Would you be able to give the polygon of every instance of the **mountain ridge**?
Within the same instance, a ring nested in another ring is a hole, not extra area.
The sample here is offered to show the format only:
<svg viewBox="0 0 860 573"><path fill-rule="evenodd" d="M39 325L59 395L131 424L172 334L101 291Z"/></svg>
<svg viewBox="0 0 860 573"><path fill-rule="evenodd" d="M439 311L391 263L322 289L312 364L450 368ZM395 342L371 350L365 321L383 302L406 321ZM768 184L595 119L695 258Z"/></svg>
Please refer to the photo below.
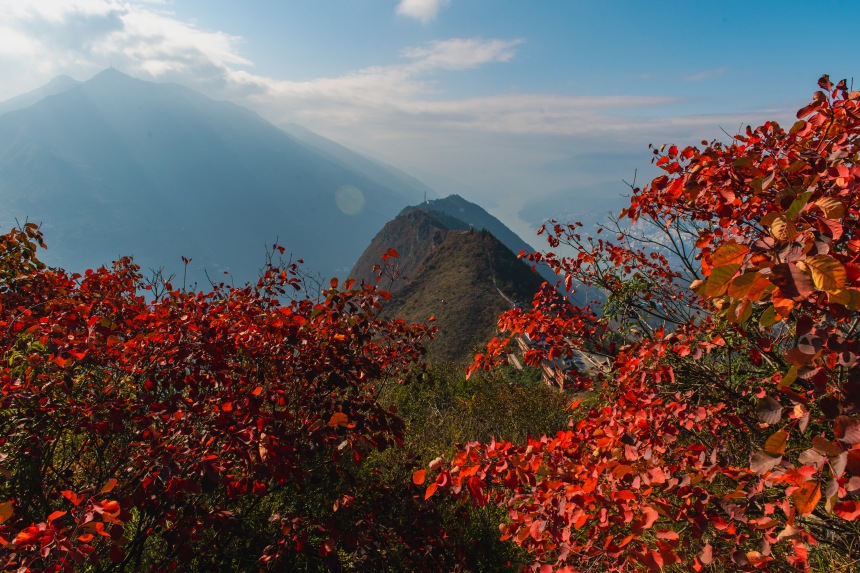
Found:
<svg viewBox="0 0 860 573"><path fill-rule="evenodd" d="M225 269L237 283L255 280L267 248L278 239L296 257L307 259L311 270L330 276L345 271L360 253L360 246L403 207L420 199L418 191L381 182L374 173L359 171L318 152L251 111L231 103L215 101L181 85L148 83L110 68L61 92L44 98L23 109L0 115L0 226L10 227L17 218L42 223L49 247L45 262L78 271L107 263L122 255L133 255L144 268L176 264L168 270L178 271L180 256L191 257L193 280L205 284L204 269L216 278Z"/></svg>
<svg viewBox="0 0 860 573"><path fill-rule="evenodd" d="M534 294L545 281L487 229L479 229L445 211L434 210L431 202L407 208L380 230L351 271L350 278L373 283L376 273L371 269L378 264L392 264L401 274L380 283L393 294L383 312L387 316L395 316L411 322L427 322L432 315L439 334L428 346L431 359L459 364L469 360L496 332L498 316L515 305L529 305ZM399 257L382 262L382 257L390 249L397 251ZM459 196L452 204L463 201Z"/></svg>

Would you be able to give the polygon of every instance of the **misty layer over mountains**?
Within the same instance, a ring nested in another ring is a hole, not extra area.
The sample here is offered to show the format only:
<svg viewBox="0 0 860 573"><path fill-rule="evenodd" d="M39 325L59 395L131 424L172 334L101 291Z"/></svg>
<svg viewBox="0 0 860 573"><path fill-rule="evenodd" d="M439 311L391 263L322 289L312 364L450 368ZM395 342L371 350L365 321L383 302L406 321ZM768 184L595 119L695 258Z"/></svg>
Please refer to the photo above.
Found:
<svg viewBox="0 0 860 573"><path fill-rule="evenodd" d="M327 275L346 274L375 233L406 205L419 203L427 190L421 183L398 171L362 157L320 137L305 133L302 141L267 122L254 113L230 103L214 101L178 85L143 82L110 68L82 84L63 77L43 88L0 104L0 157L0 225L6 229L23 218L42 224L49 248L45 262L79 272L129 254L145 269L164 266L181 275L181 256L192 258L188 278L205 285L204 268L215 281L224 280L223 271L229 271L236 284L254 279L264 261L265 249L277 241L296 257L303 257L311 270Z"/></svg>
<svg viewBox="0 0 860 573"><path fill-rule="evenodd" d="M179 85L143 82L110 68L83 83L63 76L34 91L0 103L0 227L6 229L25 219L42 225L49 250L41 256L49 264L80 272L131 254L144 271L165 267L165 275L176 274L173 284L207 288L210 280L242 284L256 279L270 249L276 241L295 259L304 258L306 271L316 275L344 277L354 265L365 274L392 244L379 244L361 253L383 227L405 209L431 211L451 229L488 231L515 254L535 249L499 220L480 206L454 194L439 200L432 189L406 173L352 151L296 124L279 129L248 110L227 102L215 101ZM554 283L559 279L545 266L537 267L543 279ZM192 259L185 279L182 257Z"/></svg>

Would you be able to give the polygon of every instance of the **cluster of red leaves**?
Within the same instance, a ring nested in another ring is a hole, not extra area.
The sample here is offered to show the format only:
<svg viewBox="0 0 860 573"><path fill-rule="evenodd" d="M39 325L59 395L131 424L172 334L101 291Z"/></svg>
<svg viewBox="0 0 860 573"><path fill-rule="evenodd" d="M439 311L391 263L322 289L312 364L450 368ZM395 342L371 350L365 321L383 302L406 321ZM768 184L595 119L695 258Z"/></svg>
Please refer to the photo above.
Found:
<svg viewBox="0 0 860 573"><path fill-rule="evenodd" d="M511 310L498 323L508 337L491 343L486 354L477 356L472 369L493 367L509 349L510 340L526 335L541 342L525 360L532 364L579 349L612 354L613 364L609 373L591 376L607 406L592 408L566 430L518 446L502 441L466 444L451 461L416 475L416 481L430 480L427 497L442 489L480 503L505 504L510 520L500 526L502 536L526 548L534 557L533 570L544 572L660 570L674 564L699 571L714 563L736 570L768 570L785 564L808 571L810 546L830 543L837 553L850 550L857 533L850 523L860 517L860 369L856 334L860 304L860 92L848 92L844 81L835 86L824 76L812 103L798 112L799 121L787 132L772 121L736 137L732 143L655 150L655 164L666 173L635 192L621 217L655 222L667 230L692 230L695 247L676 244L675 254L690 253L686 269L672 269L663 254L635 248L621 232L618 243L579 237L577 225L555 225L548 239L551 246L564 242L577 251L571 258L548 253L528 257L549 264L572 285L575 281L600 285L643 325L642 332L612 343L610 317L563 305L547 291L539 295L530 311Z"/></svg>
<svg viewBox="0 0 860 573"><path fill-rule="evenodd" d="M361 462L368 453L401 441L403 422L376 402L379 381L397 377L422 354L428 327L377 318L382 303L389 295L370 286L332 283L319 299L287 299L284 292L298 289L297 268L268 266L258 284L239 288L221 286L206 294L169 289L154 301L139 295L144 284L138 268L128 259L79 276L44 267L35 257L42 236L34 225L0 236L0 474L0 570L68 571L91 567L139 570L142 562L157 570L173 570L204 554L215 545L205 536L234 527L255 501L282 491L298 491L320 477L311 473L309 460L321 460L329 476ZM373 531L365 522L335 526L326 521L325 511L310 515L281 511L271 519L267 548L259 557L262 566L287 553L303 552L323 556L379 541L363 539ZM331 514L352 505L349 487L327 512Z"/></svg>

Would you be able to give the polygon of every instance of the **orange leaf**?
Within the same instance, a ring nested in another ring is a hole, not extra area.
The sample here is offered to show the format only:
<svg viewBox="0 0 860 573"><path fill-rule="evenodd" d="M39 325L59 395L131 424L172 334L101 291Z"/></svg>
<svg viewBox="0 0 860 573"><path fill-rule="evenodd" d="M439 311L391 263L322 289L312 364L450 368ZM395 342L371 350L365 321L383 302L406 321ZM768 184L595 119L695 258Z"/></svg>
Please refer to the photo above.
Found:
<svg viewBox="0 0 860 573"><path fill-rule="evenodd" d="M844 215L844 206L839 200L831 197L820 197L814 204L821 209L826 219L841 219Z"/></svg>
<svg viewBox="0 0 860 573"><path fill-rule="evenodd" d="M349 421L348 417L344 413L340 412L336 412L336 413L332 415L329 421L329 425L334 427L335 426L340 426L344 427L348 425Z"/></svg>
<svg viewBox="0 0 860 573"><path fill-rule="evenodd" d="M625 476L629 474L633 474L635 472L631 466L623 464L619 464L613 468L612 472L612 476L617 479L621 479Z"/></svg>
<svg viewBox="0 0 860 573"><path fill-rule="evenodd" d="M425 479L426 470L422 469L413 473L412 478L412 482L416 485L421 485L424 483Z"/></svg>
<svg viewBox="0 0 860 573"><path fill-rule="evenodd" d="M828 292L840 289L845 286L847 279L847 272L845 268L839 261L828 255L815 255L797 263L802 270L809 273L816 288Z"/></svg>
<svg viewBox="0 0 860 573"><path fill-rule="evenodd" d="M18 547L21 547L32 543L38 539L39 535L39 529L35 526L31 526L18 533L14 540L14 544Z"/></svg>
<svg viewBox="0 0 860 573"><path fill-rule="evenodd" d="M736 264L740 265L749 251L749 247L738 244L735 240L730 240L717 249L711 256L711 265L716 268L727 265Z"/></svg>
<svg viewBox="0 0 860 573"><path fill-rule="evenodd" d="M0 524L1 524L10 518L14 513L13 509L14 501L10 500L0 504Z"/></svg>
<svg viewBox="0 0 860 573"><path fill-rule="evenodd" d="M261 386L257 386L252 392L251 394L254 396L259 396L263 391L263 387Z"/></svg>
<svg viewBox="0 0 860 573"><path fill-rule="evenodd" d="M759 301L767 288L771 284L767 277L754 270L753 272L748 272L738 276L732 280L728 287L728 295L733 298L747 298L754 302Z"/></svg>
<svg viewBox="0 0 860 573"><path fill-rule="evenodd" d="M69 501L75 506L77 506L85 499L85 495L80 495L75 493L70 490L64 490L59 493Z"/></svg>
<svg viewBox="0 0 860 573"><path fill-rule="evenodd" d="M437 483L433 482L435 483L430 484L427 489L425 493L425 500L429 499L436 491L438 487Z"/></svg>
<svg viewBox="0 0 860 573"><path fill-rule="evenodd" d="M784 454L788 437L788 432L781 430L776 432L767 439L764 447L765 451L771 454L780 455Z"/></svg>
<svg viewBox="0 0 860 573"><path fill-rule="evenodd" d="M106 500L100 503L102 508L103 512L114 517L118 515L120 511L120 505L117 501L113 500Z"/></svg>
<svg viewBox="0 0 860 573"><path fill-rule="evenodd" d="M47 521L49 523L50 523L66 514L68 512L64 511L55 511L48 516Z"/></svg>
<svg viewBox="0 0 860 573"><path fill-rule="evenodd" d="M714 298L723 295L737 272L740 268L740 264L729 264L713 268L705 284L704 292L704 296Z"/></svg>
<svg viewBox="0 0 860 573"><path fill-rule="evenodd" d="M100 493L107 493L114 489L114 488L117 484L117 479L115 478L110 478L103 487L100 491Z"/></svg>
<svg viewBox="0 0 860 573"><path fill-rule="evenodd" d="M821 493L819 484L813 481L808 481L804 483L790 495L798 512L802 515L808 515L814 510L821 497Z"/></svg>

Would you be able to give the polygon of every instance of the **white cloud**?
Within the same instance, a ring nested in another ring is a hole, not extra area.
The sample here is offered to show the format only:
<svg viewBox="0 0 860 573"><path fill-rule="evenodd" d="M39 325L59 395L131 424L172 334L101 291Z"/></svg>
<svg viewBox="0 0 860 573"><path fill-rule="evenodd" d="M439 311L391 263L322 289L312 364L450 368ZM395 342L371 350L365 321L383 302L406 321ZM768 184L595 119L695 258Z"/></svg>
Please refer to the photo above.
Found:
<svg viewBox="0 0 860 573"><path fill-rule="evenodd" d="M24 89L35 87L61 73L84 77L112 65L133 75L148 79L184 81L192 77L198 85L221 82L238 68L251 64L239 54L240 38L221 32L204 31L191 24L179 21L152 0L134 3L111 0L39 0L39 2L0 2L0 37L4 38L0 52L0 69L8 70L6 92L0 87L0 100L24 90L8 80L17 74Z"/></svg>
<svg viewBox="0 0 860 573"><path fill-rule="evenodd" d="M514 48L524 41L520 39L511 41L501 40L489 40L456 38L448 40L436 41L424 46L408 48L400 52L406 57L413 59L417 69L435 69L460 70L468 69L492 62L506 62L512 59L515 54Z"/></svg>
<svg viewBox="0 0 860 573"><path fill-rule="evenodd" d="M733 131L738 124L757 121L762 116L678 116L673 97L623 95L592 97L546 93L488 93L482 96L453 97L444 90L448 77L483 66L514 61L523 39L451 38L405 48L395 64L359 68L345 74L302 81L269 77L255 70L253 63L242 55L243 38L221 31L210 31L178 19L161 0L40 0L36 2L0 2L0 66L4 80L0 85L0 101L41 85L61 73L83 80L111 65L141 79L177 82L199 90L212 97L231 100L251 108L276 123L296 122L355 149L377 153L393 164L418 173L422 170L465 182L470 188L486 190L476 200L526 197L528 193L562 187L562 181L536 180L529 168L555 157L594 149L641 150L647 163L646 143L685 142L720 136L719 125ZM397 12L429 22L446 2L403 2ZM690 76L690 80L703 79L724 70L714 70ZM618 176L630 176L625 167Z"/></svg>
<svg viewBox="0 0 860 573"><path fill-rule="evenodd" d="M0 67L36 82L27 88L33 88L62 73L82 79L111 65L134 76L160 81L174 81L199 89L211 96L247 104L276 122L292 121L332 135L347 135L349 131L401 133L408 131L470 130L494 133L573 135L584 134L631 135L657 125L674 126L686 120L663 121L641 115L676 101L665 97L608 96L595 98L533 93L492 95L468 98L446 98L439 83L441 71L455 73L489 64L511 62L523 40L456 38L435 41L401 50L402 63L384 66L370 66L338 76L301 81L278 79L254 73L252 63L241 55L242 38L224 32L204 30L178 19L161 5L164 0L139 0L133 3L116 0L42 0L36 3L0 3ZM445 2L402 2L398 10L412 10L414 14L434 15ZM1 100L26 90L0 94Z"/></svg>
<svg viewBox="0 0 860 573"><path fill-rule="evenodd" d="M434 21L442 8L450 4L450 0L400 0L396 10L397 14L416 19L425 24Z"/></svg>

